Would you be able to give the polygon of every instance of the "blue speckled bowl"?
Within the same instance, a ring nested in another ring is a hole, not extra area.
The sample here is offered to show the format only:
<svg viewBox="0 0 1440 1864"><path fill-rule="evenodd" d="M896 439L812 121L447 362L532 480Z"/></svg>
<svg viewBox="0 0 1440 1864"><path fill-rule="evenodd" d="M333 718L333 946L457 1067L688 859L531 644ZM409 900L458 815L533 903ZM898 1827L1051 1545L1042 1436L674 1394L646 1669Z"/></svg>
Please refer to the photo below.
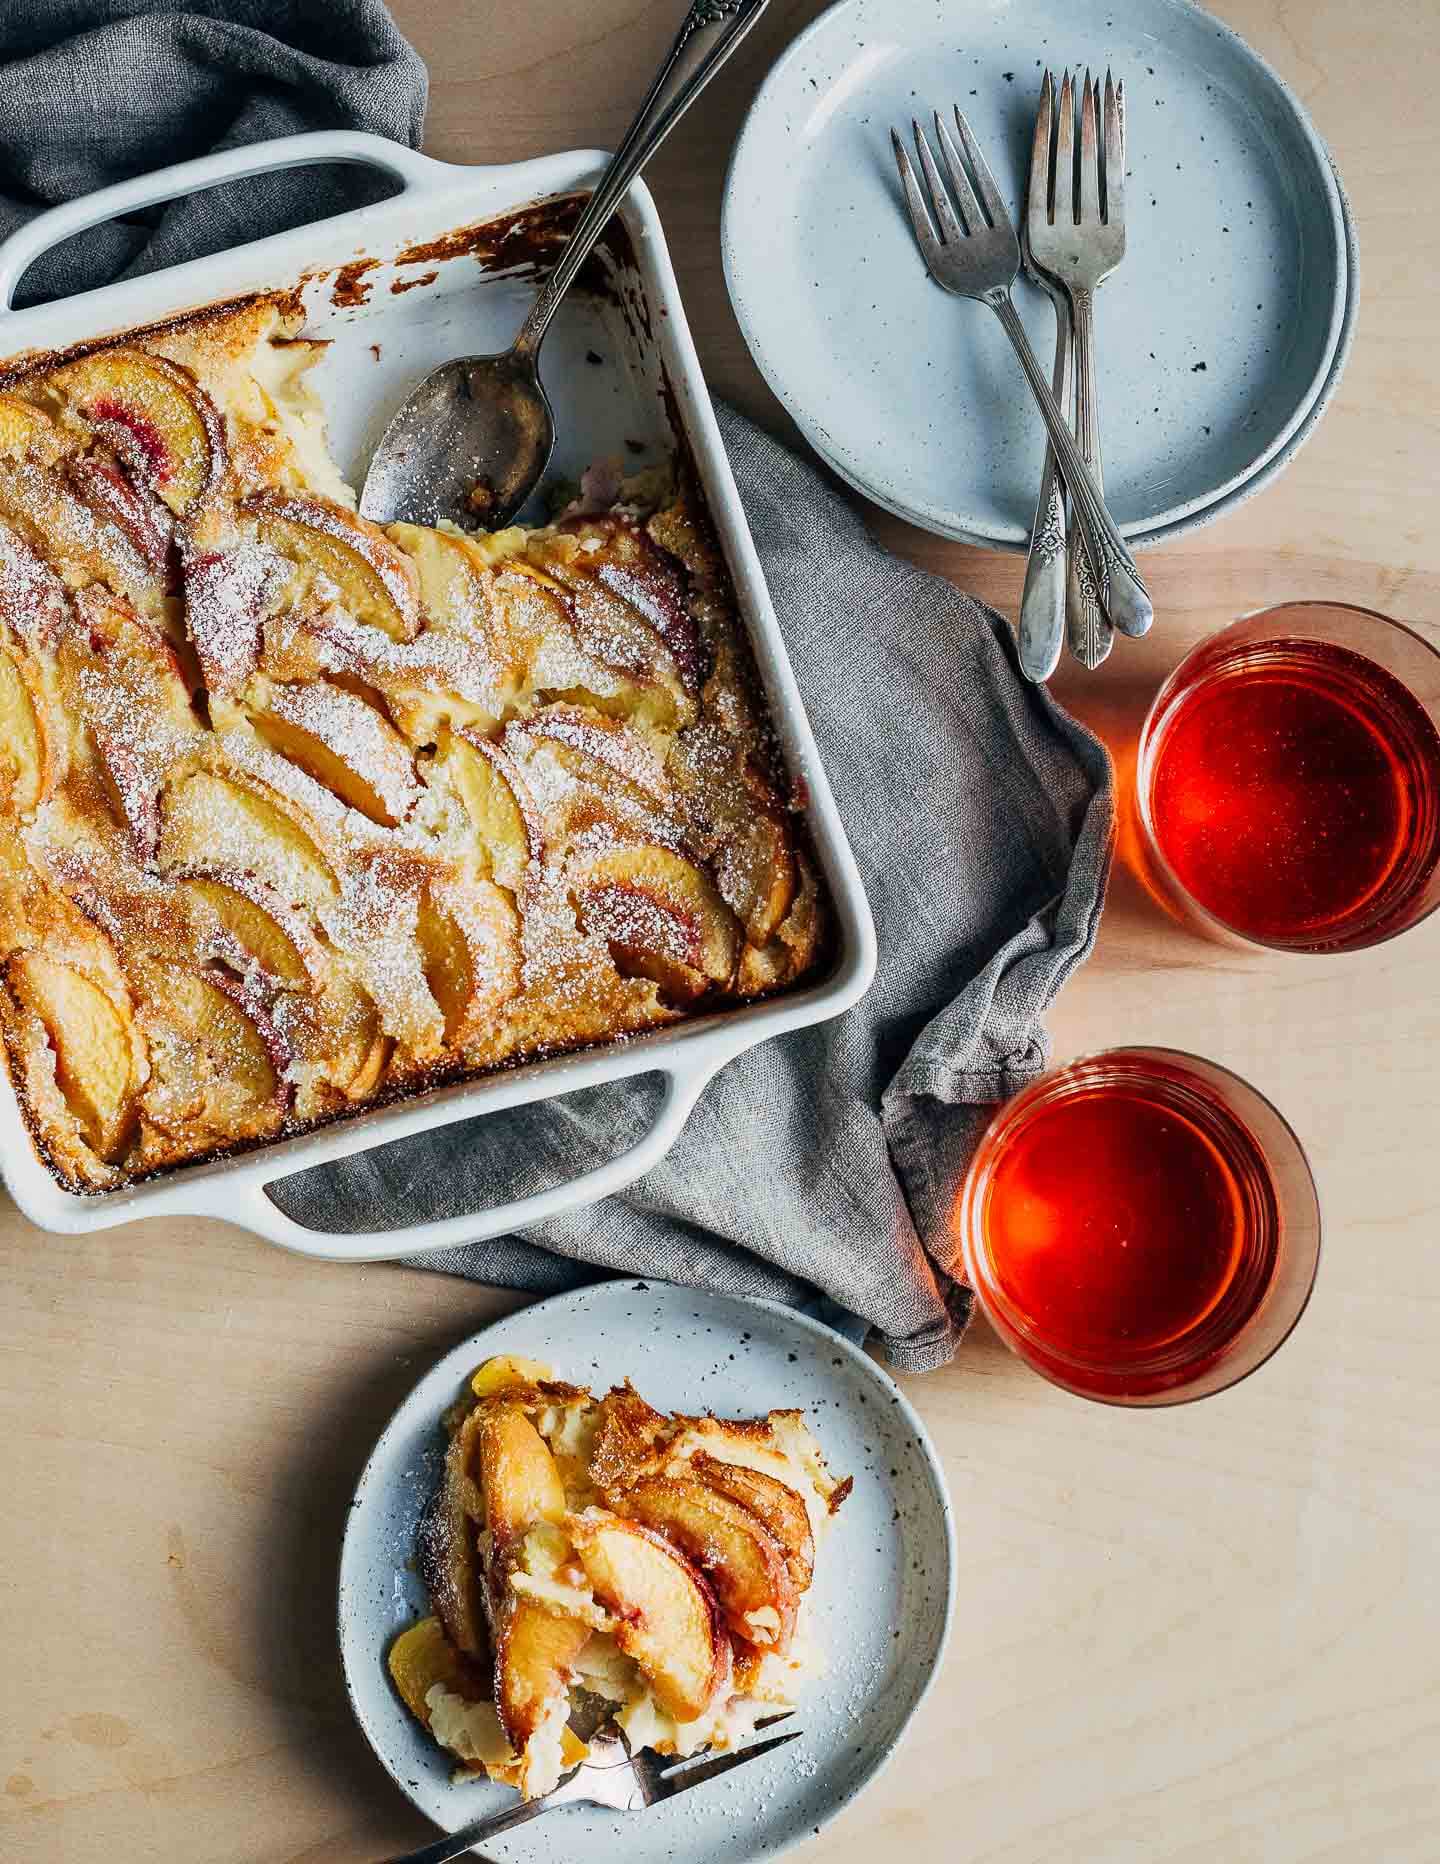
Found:
<svg viewBox="0 0 1440 1864"><path fill-rule="evenodd" d="M447 1831L513 1801L511 1791L485 1782L452 1785L448 1760L403 1710L383 1661L393 1636L428 1607L411 1565L418 1517L440 1474L441 1415L480 1360L507 1351L548 1361L562 1377L603 1389L630 1376L645 1396L664 1408L747 1416L786 1405L806 1407L833 1470L854 1475L855 1487L821 1550L812 1597L815 1629L829 1654L830 1674L811 1685L794 1720L804 1736L777 1753L646 1813L624 1818L586 1808L564 1808L485 1846L485 1855L514 1861L582 1857L597 1864L656 1864L682 1857L722 1864L772 1857L832 1819L879 1771L922 1701L943 1655L954 1604L956 1539L943 1476L924 1428L893 1382L864 1355L826 1327L771 1304L707 1295L661 1283L608 1282L524 1308L450 1353L420 1382L384 1431L357 1487L342 1551L338 1625L347 1684L358 1719L382 1762L415 1805Z"/></svg>
<svg viewBox="0 0 1440 1864"><path fill-rule="evenodd" d="M1328 153L1293 93L1234 33L1187 0L841 0L795 40L761 87L737 146L726 191L723 244L728 283L742 329L767 380L827 462L874 501L943 536L1019 549L1027 543L1044 435L998 322L984 307L950 298L928 280L902 210L888 128L957 101L966 112L1014 209L1022 202L1042 66L1109 64L1126 80L1129 142L1128 257L1098 298L1098 354L1107 494L1123 530L1138 542L1160 542L1228 510L1287 464L1328 403L1347 355L1357 301L1353 229ZM1054 326L1047 300L1023 283L1016 294L1033 341L1048 365Z"/></svg>

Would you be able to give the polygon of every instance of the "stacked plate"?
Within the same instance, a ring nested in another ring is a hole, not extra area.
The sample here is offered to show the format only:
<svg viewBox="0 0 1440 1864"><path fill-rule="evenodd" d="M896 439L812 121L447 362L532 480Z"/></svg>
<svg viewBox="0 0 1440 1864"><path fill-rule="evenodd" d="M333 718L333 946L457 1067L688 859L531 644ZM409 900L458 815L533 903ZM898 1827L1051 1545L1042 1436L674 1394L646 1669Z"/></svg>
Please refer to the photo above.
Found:
<svg viewBox="0 0 1440 1864"><path fill-rule="evenodd" d="M825 461L872 500L933 532L960 540L1020 550L1028 542L1044 436L997 319L936 289L926 277L902 208L888 131L960 104L1016 214L1024 201L1034 112L1043 67L1111 67L1127 88L1127 258L1097 300L1098 366L1107 499L1126 536L1139 546L1166 542L1221 515L1268 484L1290 461L1323 415L1347 358L1359 294L1354 224L1325 145L1285 83L1227 27L1184 0L841 0L792 43L759 91L738 144L727 183L723 235L727 279L741 328L766 379ZM1023 282L1015 295L1038 353L1048 360L1055 339L1049 302Z"/></svg>

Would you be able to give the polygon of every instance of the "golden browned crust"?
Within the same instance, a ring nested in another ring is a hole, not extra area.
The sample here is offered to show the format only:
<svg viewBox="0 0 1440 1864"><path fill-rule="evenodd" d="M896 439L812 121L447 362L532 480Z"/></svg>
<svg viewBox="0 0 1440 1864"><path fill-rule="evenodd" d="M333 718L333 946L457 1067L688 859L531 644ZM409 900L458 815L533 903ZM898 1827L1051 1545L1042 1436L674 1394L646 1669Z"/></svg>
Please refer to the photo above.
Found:
<svg viewBox="0 0 1440 1864"><path fill-rule="evenodd" d="M0 376L0 1028L37 1149L72 1189L106 1189L203 1156L253 1146L421 1087L624 1035L791 984L817 963L826 927L817 880L777 771L724 567L687 486L662 501L476 538L361 520L325 451L320 415L302 380L320 348L300 335L295 303L270 295Z"/></svg>

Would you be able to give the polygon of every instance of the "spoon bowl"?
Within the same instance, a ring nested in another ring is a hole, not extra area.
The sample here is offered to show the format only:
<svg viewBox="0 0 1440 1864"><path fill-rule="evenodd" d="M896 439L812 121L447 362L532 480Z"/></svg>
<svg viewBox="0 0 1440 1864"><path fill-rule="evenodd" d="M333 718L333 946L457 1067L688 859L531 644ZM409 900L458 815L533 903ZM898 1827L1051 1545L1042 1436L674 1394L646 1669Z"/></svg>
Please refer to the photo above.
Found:
<svg viewBox="0 0 1440 1864"><path fill-rule="evenodd" d="M361 514L378 523L404 521L432 525L446 519L465 529L497 530L510 522L524 505L546 470L555 439L553 411L537 372L534 353L516 348L502 354L454 359L428 376L391 420L372 459L361 498Z"/></svg>

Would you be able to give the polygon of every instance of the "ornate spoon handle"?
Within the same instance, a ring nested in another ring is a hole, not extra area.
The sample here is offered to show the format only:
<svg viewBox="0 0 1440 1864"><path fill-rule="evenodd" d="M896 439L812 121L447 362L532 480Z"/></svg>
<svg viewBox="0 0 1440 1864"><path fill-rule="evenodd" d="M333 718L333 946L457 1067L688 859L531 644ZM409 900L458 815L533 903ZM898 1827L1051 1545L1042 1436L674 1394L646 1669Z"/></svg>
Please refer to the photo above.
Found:
<svg viewBox="0 0 1440 1864"><path fill-rule="evenodd" d="M517 353L533 354L538 348L556 307L619 205L631 182L763 12L769 0L694 0L636 116L595 187L585 209L558 262L535 301L513 346Z"/></svg>

